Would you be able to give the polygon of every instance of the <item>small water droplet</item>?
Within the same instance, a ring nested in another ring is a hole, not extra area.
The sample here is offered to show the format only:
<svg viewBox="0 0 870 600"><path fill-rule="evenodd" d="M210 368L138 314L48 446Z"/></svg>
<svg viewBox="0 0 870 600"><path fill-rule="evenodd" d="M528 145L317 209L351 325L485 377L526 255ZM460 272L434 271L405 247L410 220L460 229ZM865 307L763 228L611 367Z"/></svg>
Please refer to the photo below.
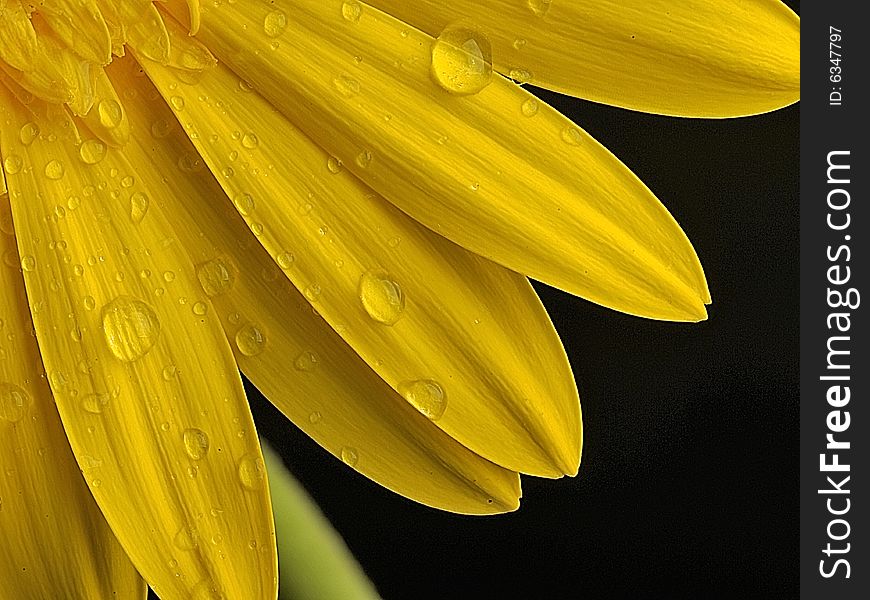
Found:
<svg viewBox="0 0 870 600"><path fill-rule="evenodd" d="M538 113L539 109L539 101L533 98L529 98L523 102L521 106L521 110L522 114L526 117L533 117Z"/></svg>
<svg viewBox="0 0 870 600"><path fill-rule="evenodd" d="M82 162L89 165L96 164L103 160L106 154L106 146L102 141L94 139L83 141L79 148L79 155Z"/></svg>
<svg viewBox="0 0 870 600"><path fill-rule="evenodd" d="M427 379L410 381L399 384L398 389L399 393L411 404L419 411L428 418L434 421L438 419L443 415L447 405L446 395L443 389L436 381Z"/></svg>
<svg viewBox="0 0 870 600"><path fill-rule="evenodd" d="M484 33L470 27L459 25L448 25L433 43L431 53L431 73L436 83L451 94L468 95L478 93L488 85L492 78L492 58L490 42Z"/></svg>
<svg viewBox="0 0 870 600"><path fill-rule="evenodd" d="M208 436L205 432L197 428L188 428L183 433L183 441L186 453L192 460L201 460L207 455L210 444Z"/></svg>
<svg viewBox="0 0 870 600"><path fill-rule="evenodd" d="M244 134L241 140L242 146L248 149L256 148L259 144L258 136L251 132L249 132Z"/></svg>
<svg viewBox="0 0 870 600"><path fill-rule="evenodd" d="M33 402L31 398L26 391L16 385L10 383L0 382L0 418L10 422L17 422L24 418L29 412Z"/></svg>
<svg viewBox="0 0 870 600"><path fill-rule="evenodd" d="M354 96L360 92L360 85L358 81L347 75L343 74L333 80L333 84L338 92L344 97L349 98Z"/></svg>
<svg viewBox="0 0 870 600"><path fill-rule="evenodd" d="M37 138L40 132L40 127L35 123L29 122L23 125L19 131L19 139L22 145L29 146Z"/></svg>
<svg viewBox="0 0 870 600"><path fill-rule="evenodd" d="M536 16L540 17L544 17L547 13L549 11L552 0L528 0L527 4L529 8Z"/></svg>
<svg viewBox="0 0 870 600"><path fill-rule="evenodd" d="M578 146L582 144L583 140L583 136L581 131L576 127L570 126L562 130L561 137L566 144L573 146Z"/></svg>
<svg viewBox="0 0 870 600"><path fill-rule="evenodd" d="M371 270L364 273L359 280L358 289L358 294L363 307L368 315L377 322L387 325L394 325L401 317L405 307L405 297L400 285L396 282L385 272L381 270Z"/></svg>
<svg viewBox="0 0 870 600"><path fill-rule="evenodd" d="M259 354L263 351L266 344L266 336L256 325L249 323L239 329L235 336L235 341L238 348L241 353L246 356L255 356Z"/></svg>
<svg viewBox="0 0 870 600"><path fill-rule="evenodd" d="M174 545L181 550L186 551L190 551L196 548L198 541L198 536L193 528L183 527L178 530L173 539Z"/></svg>
<svg viewBox="0 0 870 600"><path fill-rule="evenodd" d="M95 307L95 299L91 296L85 296L83 299L83 303L84 307L88 310L93 310Z"/></svg>
<svg viewBox="0 0 870 600"><path fill-rule="evenodd" d="M526 43L527 45L527 40L526 40L522 38L516 38L512 44L515 50L520 50L525 47Z"/></svg>
<svg viewBox="0 0 870 600"><path fill-rule="evenodd" d="M119 102L113 99L104 99L98 103L98 114L101 125L108 129L116 128L120 124L123 119L123 110Z"/></svg>
<svg viewBox="0 0 870 600"><path fill-rule="evenodd" d="M319 358L313 351L303 351L298 355L294 361L294 365L295 369L305 372L310 372L316 369L319 363Z"/></svg>
<svg viewBox="0 0 870 600"><path fill-rule="evenodd" d="M170 97L169 103L176 111L180 111L184 109L185 103L184 98L175 94L174 96Z"/></svg>
<svg viewBox="0 0 870 600"><path fill-rule="evenodd" d="M173 127L172 122L166 119L158 119L153 122L151 126L151 132L153 137L159 139L167 137L171 132Z"/></svg>
<svg viewBox="0 0 870 600"><path fill-rule="evenodd" d="M130 216L133 223L138 224L143 220L148 210L150 202L148 196L142 192L136 192L130 196Z"/></svg>
<svg viewBox="0 0 870 600"><path fill-rule="evenodd" d="M342 170L343 166L342 161L337 158L330 156L327 161L327 167L330 172L334 174L338 173Z"/></svg>
<svg viewBox="0 0 870 600"><path fill-rule="evenodd" d="M222 258L216 258L209 261L199 264L196 269L198 279L203 290L208 296L212 297L225 293L233 286L234 278L233 271L230 266Z"/></svg>
<svg viewBox="0 0 870 600"><path fill-rule="evenodd" d="M532 78L532 73L526 69L522 68L512 68L509 72L510 78L520 84L524 84L529 82Z"/></svg>
<svg viewBox="0 0 870 600"><path fill-rule="evenodd" d="M110 403L110 398L109 394L103 393L91 393L82 397L81 404L82 409L87 412L93 414L101 414L103 411Z"/></svg>
<svg viewBox="0 0 870 600"><path fill-rule="evenodd" d="M45 164L44 172L46 177L52 180L59 180L64 176L65 170L63 163L58 160L54 159Z"/></svg>
<svg viewBox="0 0 870 600"><path fill-rule="evenodd" d="M276 262L280 268L285 270L290 269L292 265L295 260L295 256L289 252L282 252L276 256Z"/></svg>
<svg viewBox="0 0 870 600"><path fill-rule="evenodd" d="M342 447L340 452L341 460L350 467L354 467L359 461L359 456L358 452L355 448L347 446Z"/></svg>
<svg viewBox="0 0 870 600"><path fill-rule="evenodd" d="M248 453L241 458L238 465L238 477L243 487L250 490L258 490L263 486L266 472L262 458L256 453Z"/></svg>
<svg viewBox="0 0 870 600"><path fill-rule="evenodd" d="M22 257L20 262L22 270L26 272L33 272L36 268L36 259L31 255L27 255Z"/></svg>
<svg viewBox="0 0 870 600"><path fill-rule="evenodd" d="M102 310L102 320L103 330L108 347L114 356L124 362L131 362L143 356L151 349L158 339L160 331L160 325L157 317L153 309L143 302L129 296L119 296L104 306Z"/></svg>
<svg viewBox="0 0 870 600"><path fill-rule="evenodd" d="M248 216L253 212L255 205L253 197L247 193L242 193L234 196L233 202L240 214L244 216Z"/></svg>
<svg viewBox="0 0 870 600"><path fill-rule="evenodd" d="M364 149L357 155L356 160L357 165L361 168L367 168L371 162L373 156L371 151L367 149Z"/></svg>
<svg viewBox="0 0 870 600"><path fill-rule="evenodd" d="M308 418L310 423L313 424L317 424L321 422L323 417L322 418L322 414L318 411L313 411L315 412L310 413Z"/></svg>
<svg viewBox="0 0 870 600"><path fill-rule="evenodd" d="M23 166L23 160L20 156L12 154L8 156L4 159L4 167L5 171L9 174L16 174L22 170Z"/></svg>
<svg viewBox="0 0 870 600"><path fill-rule="evenodd" d="M362 11L362 7L360 3L356 1L351 1L349 2L344 2L341 9L343 18L346 20L354 23L359 21Z"/></svg>
<svg viewBox="0 0 870 600"><path fill-rule="evenodd" d="M285 13L280 10L276 10L267 14L264 20L264 31L267 36L272 38L280 36L283 33L287 26L287 18Z"/></svg>
<svg viewBox="0 0 870 600"><path fill-rule="evenodd" d="M203 316L207 314L208 309L208 305L203 302L199 301L194 303L191 310L195 315L199 316Z"/></svg>

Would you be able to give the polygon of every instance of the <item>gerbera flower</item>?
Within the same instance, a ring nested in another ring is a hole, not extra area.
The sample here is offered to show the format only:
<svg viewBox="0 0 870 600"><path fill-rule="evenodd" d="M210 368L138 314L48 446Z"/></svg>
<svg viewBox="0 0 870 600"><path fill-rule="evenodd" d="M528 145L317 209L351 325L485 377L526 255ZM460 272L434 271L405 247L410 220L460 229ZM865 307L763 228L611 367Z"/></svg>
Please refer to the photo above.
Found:
<svg viewBox="0 0 870 600"><path fill-rule="evenodd" d="M698 321L710 300L701 266L684 233L648 189L621 163L580 129L516 84L527 82L627 108L687 116L726 117L769 111L798 100L798 20L779 1L755 0L723 8L719 2L391 1L362 2L333 0L197 2L2 0L0 7L0 217L2 320L0 358L0 529L13 541L0 560L3 585L21 597L126 597L142 593L142 578L164 598L271 598L276 594L275 541L265 468L238 369L296 424L345 463L400 494L441 509L483 515L517 508L520 473L554 477L577 473L582 435L576 387L558 338L525 275L618 310L657 319Z"/></svg>

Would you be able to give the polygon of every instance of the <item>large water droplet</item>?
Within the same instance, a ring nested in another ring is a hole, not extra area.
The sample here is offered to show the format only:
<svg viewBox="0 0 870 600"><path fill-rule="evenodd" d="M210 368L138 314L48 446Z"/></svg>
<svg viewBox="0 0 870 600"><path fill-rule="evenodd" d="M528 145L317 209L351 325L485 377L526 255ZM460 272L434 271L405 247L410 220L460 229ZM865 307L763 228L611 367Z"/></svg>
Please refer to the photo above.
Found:
<svg viewBox="0 0 870 600"><path fill-rule="evenodd" d="M144 218L148 210L150 202L148 196L142 192L136 192L130 196L130 213L131 219L134 224L139 224Z"/></svg>
<svg viewBox="0 0 870 600"><path fill-rule="evenodd" d="M11 175L20 172L23 167L24 163L23 159L19 156L14 154L7 156L4 160L4 168L6 172Z"/></svg>
<svg viewBox="0 0 870 600"><path fill-rule="evenodd" d="M143 356L151 349L158 339L160 331L160 325L157 317L153 309L143 302L129 296L120 296L104 306L102 310L102 318L103 330L109 349L120 360L126 362L134 361Z"/></svg>
<svg viewBox="0 0 870 600"><path fill-rule="evenodd" d="M437 420L444 414L447 404L446 394L437 381L425 379L399 383L398 390L401 395L420 412L431 420Z"/></svg>
<svg viewBox="0 0 870 600"><path fill-rule="evenodd" d="M276 10L267 14L264 20L264 32L269 37L279 37L287 27L287 18L285 13L280 10Z"/></svg>
<svg viewBox="0 0 870 600"><path fill-rule="evenodd" d="M262 352L266 344L266 336L256 325L249 323L239 329L235 336L236 345L241 353L246 356L256 356Z"/></svg>
<svg viewBox="0 0 870 600"><path fill-rule="evenodd" d="M202 430L195 428L188 428L183 433L183 440L186 452L191 459L196 460L200 460L205 457L209 449L209 439L207 434Z"/></svg>
<svg viewBox="0 0 870 600"><path fill-rule="evenodd" d="M16 385L10 383L0 382L0 418L10 422L15 422L19 421L27 415L33 403L31 398L26 391Z"/></svg>
<svg viewBox="0 0 870 600"><path fill-rule="evenodd" d="M263 486L266 472L262 458L257 453L248 453L241 458L238 465L238 473L239 479L243 487L250 490L258 490Z"/></svg>
<svg viewBox="0 0 870 600"><path fill-rule="evenodd" d="M401 317L405 307L405 298L400 286L382 270L369 270L361 276L358 286L358 294L363 307L369 316L377 322L387 325L394 325Z"/></svg>
<svg viewBox="0 0 870 600"><path fill-rule="evenodd" d="M91 139L83 142L79 148L79 155L82 162L89 165L96 164L103 160L106 154L106 147L104 143L99 140Z"/></svg>
<svg viewBox="0 0 870 600"><path fill-rule="evenodd" d="M436 83L449 92L460 95L468 95L478 93L488 85L492 78L492 58L490 41L482 32L474 28L461 25L454 25L446 27L432 45L431 56L431 72Z"/></svg>
<svg viewBox="0 0 870 600"><path fill-rule="evenodd" d="M119 102L113 99L107 99L99 102L98 109L99 121L106 128L111 129L117 127L121 122L123 118L123 110Z"/></svg>
<svg viewBox="0 0 870 600"><path fill-rule="evenodd" d="M19 140L23 145L28 146L37 138L40 132L40 127L35 123L29 122L23 125L19 131Z"/></svg>
<svg viewBox="0 0 870 600"><path fill-rule="evenodd" d="M353 467L357 464L359 460L359 456L358 452L355 448L347 446L342 447L340 452L341 460L349 466Z"/></svg>
<svg viewBox="0 0 870 600"><path fill-rule="evenodd" d="M203 290L210 297L216 296L226 292L232 287L234 279L233 271L230 266L221 258L216 258L204 263L199 264L196 270L198 279Z"/></svg>

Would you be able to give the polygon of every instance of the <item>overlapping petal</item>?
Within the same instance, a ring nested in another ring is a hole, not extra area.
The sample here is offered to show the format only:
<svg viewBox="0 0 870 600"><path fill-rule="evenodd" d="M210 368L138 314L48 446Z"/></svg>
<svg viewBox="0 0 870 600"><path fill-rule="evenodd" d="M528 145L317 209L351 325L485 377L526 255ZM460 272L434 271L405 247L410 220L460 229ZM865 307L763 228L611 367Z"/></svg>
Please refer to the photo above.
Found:
<svg viewBox="0 0 870 600"><path fill-rule="evenodd" d="M13 234L9 200L0 186L0 364L0 525L0 592L9 598L89 600L95 598L145 598L145 585L110 530L79 472L62 427L43 371L20 271L20 261Z"/></svg>
<svg viewBox="0 0 870 600"><path fill-rule="evenodd" d="M645 112L690 117L735 117L771 111L799 100L799 18L779 0L749 0L738 2L711 0L507 0L372 0L368 3L436 37L447 25L464 20L479 27L491 40L494 67L506 76L581 98Z"/></svg>
<svg viewBox="0 0 870 600"><path fill-rule="evenodd" d="M218 57L242 75L296 125L384 197L423 224L464 247L516 271L612 308L653 318L689 321L703 319L709 296L701 266L685 234L655 197L623 164L571 122L512 83L498 76L478 94L458 97L438 87L430 75L432 37L362 3L350 17L343 14L341 0L302 0L264 4L226 4L204 7L199 37Z"/></svg>
<svg viewBox="0 0 870 600"><path fill-rule="evenodd" d="M185 200L167 205L177 237L183 240L193 262L190 266L223 324L243 371L279 409L327 450L370 478L399 493L435 507L462 513L487 513L511 510L518 506L519 482L518 474L502 469L473 453L442 432L385 384L313 310L303 296L280 274L277 265L261 247L209 171L196 161L196 151L168 108L149 100L156 91L130 61L117 61L109 70L117 86L137 92L128 101L136 142L128 150L141 161L148 161L172 179L178 197ZM251 94L236 87L237 94L224 100L228 106L251 101ZM240 154L234 162L235 167L257 168Z"/></svg>
<svg viewBox="0 0 870 600"><path fill-rule="evenodd" d="M235 362L216 314L208 312L205 295L183 268L188 259L162 207L180 200L148 161L131 160L126 150L107 148L96 139L81 139L73 121L51 122L29 111L3 92L0 142L30 308L48 378L64 427L92 495L133 563L156 592L172 597L219 594L229 597L274 597L277 583L273 527L262 456Z"/></svg>

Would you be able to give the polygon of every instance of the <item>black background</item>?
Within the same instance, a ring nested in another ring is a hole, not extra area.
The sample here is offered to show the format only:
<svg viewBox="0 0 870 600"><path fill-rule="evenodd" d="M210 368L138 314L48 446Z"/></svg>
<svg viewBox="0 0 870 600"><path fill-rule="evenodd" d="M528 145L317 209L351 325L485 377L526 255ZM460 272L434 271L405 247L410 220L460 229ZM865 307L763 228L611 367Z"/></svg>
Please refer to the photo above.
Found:
<svg viewBox="0 0 870 600"><path fill-rule="evenodd" d="M798 106L756 117L717 122L643 115L541 92L540 96L566 114L620 157L663 201L693 241L705 269L713 298L707 322L690 325L655 322L619 314L539 284L535 284L564 342L580 390L584 422L584 453L578 477L557 481L523 478L524 497L519 512L497 517L465 517L435 511L390 493L351 470L310 441L249 387L259 430L283 455L288 466L314 497L386 599L483 597L530 598L796 597L798 593L798 254Z"/></svg>

